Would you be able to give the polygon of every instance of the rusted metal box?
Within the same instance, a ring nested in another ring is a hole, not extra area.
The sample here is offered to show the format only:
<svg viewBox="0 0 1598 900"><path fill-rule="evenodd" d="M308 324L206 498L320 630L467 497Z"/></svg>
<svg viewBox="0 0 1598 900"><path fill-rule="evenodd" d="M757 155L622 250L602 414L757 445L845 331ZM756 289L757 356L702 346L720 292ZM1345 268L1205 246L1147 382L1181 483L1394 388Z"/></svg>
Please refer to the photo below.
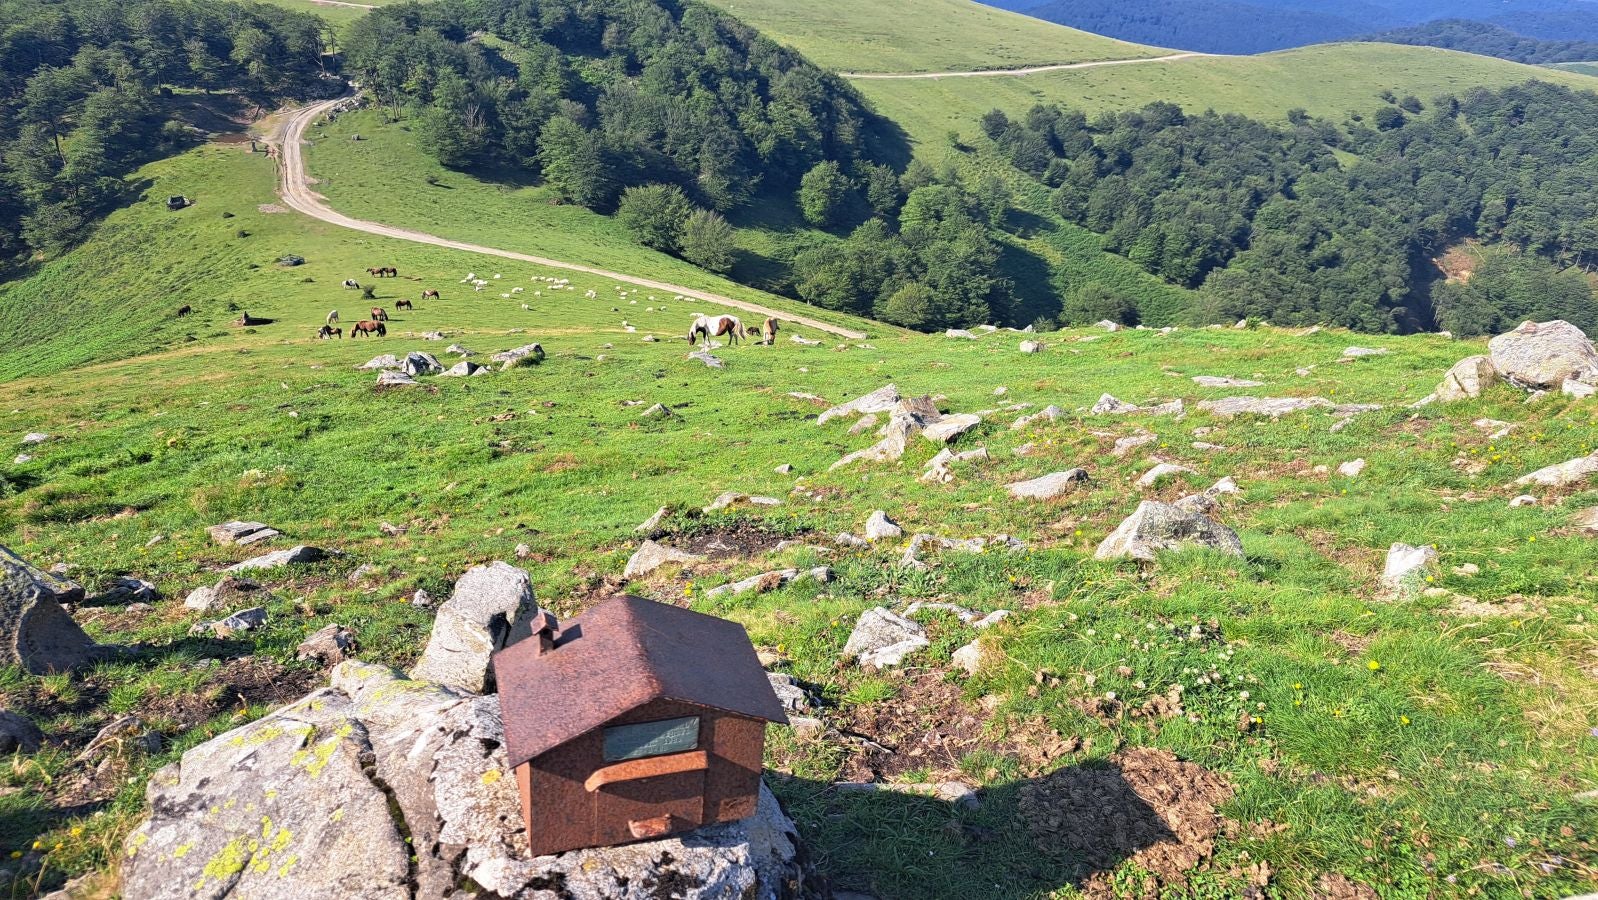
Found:
<svg viewBox="0 0 1598 900"><path fill-rule="evenodd" d="M758 799L766 723L787 720L741 624L632 596L615 596L561 625L545 611L517 630L523 638L494 655L493 663L503 715L509 765L516 776L531 853L538 855L658 838L752 815Z"/></svg>

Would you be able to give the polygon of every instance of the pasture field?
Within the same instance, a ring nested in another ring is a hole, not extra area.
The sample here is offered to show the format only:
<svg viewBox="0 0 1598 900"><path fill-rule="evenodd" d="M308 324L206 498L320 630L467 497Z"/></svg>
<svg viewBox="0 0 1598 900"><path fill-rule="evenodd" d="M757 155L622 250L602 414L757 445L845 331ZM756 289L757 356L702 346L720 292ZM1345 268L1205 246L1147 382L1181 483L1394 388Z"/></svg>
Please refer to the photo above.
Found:
<svg viewBox="0 0 1598 900"><path fill-rule="evenodd" d="M355 630L360 658L404 667L421 652L433 614L409 602L419 588L441 599L470 564L523 554L542 603L563 617L620 588L739 620L773 664L815 688L831 733L815 740L772 729L769 776L834 886L887 898L1141 896L1304 895L1335 873L1391 897L1568 895L1595 888L1598 770L1598 540L1571 521L1598 501L1593 487L1540 491L1540 505L1509 508L1514 477L1598 447L1598 406L1553 395L1534 404L1504 385L1478 400L1407 410L1479 342L1248 329L1047 333L1042 354L1022 355L1009 331L964 341L863 323L865 342L726 347L721 371L687 359L678 333L701 304L619 294L613 281L570 275L574 289L528 298L554 271L340 230L273 208L271 163L233 146L208 146L146 168L144 198L116 214L86 246L0 293L0 440L51 434L0 476L0 541L42 568L61 561L92 591L119 574L152 580L166 598L147 610L88 602L75 615L97 639L144 648L75 677L0 673L4 705L39 722L50 746L0 770L0 860L18 896L116 866L120 841L142 813L145 780L188 748L323 683L325 671L294 656L297 643L330 621ZM1069 851L1047 815L1051 788L1136 748L1162 748L1224 780L1219 829L1195 842L1184 873L1143 858ZM298 542L344 551L335 561L269 573L268 626L227 640L193 637L181 597L251 551L212 545L204 527L237 517L270 523ZM988 448L990 461L959 465L949 485L917 480L936 447L918 437L902 461L828 470L837 458L876 440L815 413L891 382L952 412L991 411L954 449ZM1215 515L1240 533L1246 557L1178 552L1150 565L1093 561L1093 548L1144 498L1173 499L1229 475L1243 487ZM839 662L839 651L861 612L921 599L1013 614L983 635L984 668L967 678L949 657L977 634L945 612L924 617L932 644L900 668L874 672ZM667 519L667 544L722 539L735 553L628 583L621 575L639 523L662 505L695 510L726 490L779 497L781 506ZM484 355L536 340L549 352L543 365L377 392L368 358L460 344ZM925 573L897 566L903 539L860 550L833 545L880 508L911 531L959 538L1011 534L1024 551L944 552ZM331 307L351 322L368 302L338 284L382 263L402 274L376 283L378 306L437 287L444 296L394 316L385 339L318 341L311 335ZM1323 413L1224 421L1191 404L1235 393L1382 404L1338 431ZM1428 595L1386 601L1376 587L1388 546L1434 543L1442 558ZM79 747L115 716L130 712L164 738L157 752L122 745L102 765L74 762ZM495 243L496 214L451 199L397 222ZM823 565L836 577L759 594L708 597L710 587L786 565ZM977 809L895 792L851 793L831 784L865 779L901 784L959 780L982 790ZM355 174L332 167L326 188L336 208L374 218L393 210ZM1005 484L1077 466L1092 479L1059 501L1012 500ZM1185 418L1095 416L1085 411L1105 391L1131 402L1183 398ZM1158 458L1194 469L1152 490L1133 484ZM1010 421L1052 403L1066 410L1057 422L1014 431ZM1193 375L1254 377L1260 389L1201 389ZM1120 458L1108 448L1142 428L1158 439ZM491 190L448 175L449 197L482 197ZM687 278L639 252L636 274ZM503 276L480 294L458 283L467 272ZM1318 471L1359 457L1369 464L1357 478ZM1386 355L1340 362L1349 344L1390 349ZM273 322L247 330L226 325L243 309ZM170 214L157 201L180 191L198 203ZM588 223L548 235L575 248ZM1504 438L1474 423L1485 418L1515 426ZM676 412L663 420L639 416L658 401ZM566 212L528 201L529 217Z"/></svg>
<svg viewBox="0 0 1598 900"><path fill-rule="evenodd" d="M786 3L781 0L710 0L715 5L760 30L767 37L795 48L819 66L845 72L905 72L966 71L1158 56L1170 51L1104 37L964 0L888 0L867 4L836 0L805 0L801 3Z"/></svg>
<svg viewBox="0 0 1598 900"><path fill-rule="evenodd" d="M951 130L974 139L979 116L995 107L1017 115L1037 103L1054 103L1095 113L1139 108L1157 100L1174 103L1193 113L1209 109L1271 121L1285 120L1287 111L1297 108L1340 122L1350 114L1369 115L1383 103L1378 96L1387 89L1399 96L1414 95L1425 101L1446 94L1462 94L1475 87L1500 87L1538 79L1586 89L1598 89L1598 82L1590 74L1532 66L1435 48L1366 43L1315 46L1250 57L1196 57L1164 62L1059 71L1012 77L853 81L857 89L870 99L878 111L897 122L918 143L918 151L946 152L946 136Z"/></svg>

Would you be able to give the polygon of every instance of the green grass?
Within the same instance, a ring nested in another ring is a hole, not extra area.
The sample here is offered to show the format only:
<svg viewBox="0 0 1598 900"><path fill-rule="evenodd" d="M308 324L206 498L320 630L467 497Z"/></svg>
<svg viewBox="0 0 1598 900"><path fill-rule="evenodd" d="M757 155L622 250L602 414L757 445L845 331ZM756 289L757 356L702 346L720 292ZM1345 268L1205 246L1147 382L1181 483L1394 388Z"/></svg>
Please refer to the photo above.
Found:
<svg viewBox="0 0 1598 900"><path fill-rule="evenodd" d="M1167 62L1043 73L1019 77L953 78L930 80L858 80L853 83L885 115L895 120L916 140L937 153L950 129L974 137L978 118L993 107L1020 114L1036 103L1055 103L1093 113L1138 108L1154 101L1173 102L1195 113L1209 108L1278 122L1294 107L1341 122L1349 113L1369 114L1381 104L1378 95L1385 90L1429 100L1442 94L1461 94L1475 87L1497 87L1539 79L1590 89L1598 88L1598 81L1585 74L1571 73L1434 48L1365 43L1315 46L1252 57L1206 57Z"/></svg>
<svg viewBox="0 0 1598 900"><path fill-rule="evenodd" d="M795 48L821 67L848 72L916 72L1008 68L1162 55L1166 51L1104 37L964 0L890 0L868 4L836 0L804 0L801 4L776 0L710 0L715 5L760 30L767 37Z"/></svg>
<svg viewBox="0 0 1598 900"><path fill-rule="evenodd" d="M100 815L56 811L83 772L68 744L0 770L0 855L45 882L112 865L118 841L142 812L142 780L191 745L269 709L275 697L251 687L240 701L202 659L255 657L291 686L321 678L292 648L332 620L356 629L363 659L405 665L419 653L431 615L404 602L417 587L442 596L463 568L526 544L541 603L568 616L617 575L637 540L631 528L663 503L697 508L725 489L785 498L772 512L672 521L675 529L766 527L820 544L882 507L910 529L950 535L1015 534L1029 553L945 554L932 573L904 573L891 564L900 546L824 557L803 547L633 583L630 590L734 618L833 704L826 717L866 716L945 678L947 655L973 634L947 615L928 620L933 642L906 676L836 666L836 656L861 610L929 598L1016 614L984 637L1001 653L924 727L982 710L995 750L908 766L902 780L965 779L988 788L982 809L959 813L934 800L853 796L826 789L851 754L845 742L802 743L774 731L768 762L821 867L839 885L891 898L1072 896L1068 862L1036 854L1017 815L1016 793L1041 770L1102 760L1115 746L1157 745L1227 775L1238 794L1221 812L1236 822L1277 822L1224 835L1195 895L1236 896L1235 867L1266 860L1280 896L1301 896L1321 871L1340 871L1398 897L1589 891L1598 809L1573 797L1598 787L1598 683L1591 676L1598 543L1565 524L1598 490L1574 491L1559 505L1508 509L1513 476L1598 447L1594 406L1553 397L1533 406L1505 387L1476 402L1405 411L1478 342L1254 329L1055 333L1041 356L1021 356L1004 332L972 342L883 331L862 348L751 347L725 351L722 372L684 360L680 342L640 343L643 330L675 333L678 314L618 302L608 280L572 277L577 290L533 302L536 310L455 284L465 271L502 272L504 288L552 271L346 232L255 207L271 200L270 164L234 149L206 148L151 167L156 196L183 190L200 203L177 215L143 202L118 213L89 245L0 295L0 310L58 315L62 331L0 355L0 436L39 430L57 436L7 472L0 541L42 565L66 560L90 588L124 572L154 580L168 598L146 616L87 606L78 615L99 640L152 644L151 654L68 678L0 677L6 705L35 716L54 742L82 742L120 710L143 712L168 741L152 758L128 749ZM1322 415L1269 421L1129 420L1071 414L1056 425L1015 433L1003 412L960 441L993 453L947 486L915 480L934 447L918 441L902 464L826 470L870 438L812 424L817 408L789 390L843 400L892 381L962 412L1014 401L1080 410L1107 390L1127 400L1225 395L1193 386L1192 374L1259 376L1266 394L1313 394L1388 406L1333 434ZM1136 505L1135 479L1157 454L1200 472L1159 497L1234 474L1247 490L1219 514L1242 534L1247 558L1176 554L1150 570L1091 561L1092 547ZM345 549L348 559L272 576L269 627L230 646L190 640L180 598L244 552L210 544L204 526L238 516L273 523L296 541ZM543 366L381 395L355 366L379 352L438 351L451 340L488 353L535 339L550 352ZM1449 598L1379 602L1374 585L1387 545L1435 542L1445 561L1436 585L1489 602L1530 600L1532 613L1475 621L1440 614ZM365 305L337 283L380 259L408 277L379 283L380 304L436 285L445 296L395 318L387 340L318 342L310 335L328 308ZM838 577L757 596L705 599L704 588L773 567L826 562ZM1110 690L1131 706L1180 682L1191 718L1104 720L1076 705ZM1007 481L1085 464L1094 480L1062 502L1024 505L1005 498ZM1088 741L1082 749L1042 766L1005 741L1039 727ZM1140 426L1162 439L1122 460L1105 448ZM230 301L277 322L248 331L224 327ZM1521 423L1510 440L1494 442L1469 423L1483 416ZM1313 473L1358 455L1371 465L1358 480ZM664 402L680 417L644 423L629 401ZM1393 348L1393 355L1336 364L1349 343ZM163 310L179 298L196 301L192 318L168 323ZM137 263L91 265L126 253L137 234L147 250ZM365 587L343 577L358 562L379 570ZM814 502L772 468L791 463ZM1190 449L1200 426L1226 451ZM308 258L295 270L268 264L284 251ZM404 336L436 329L457 331L438 344ZM178 329L196 339L151 353ZM1135 894L1136 874L1124 866L1112 876ZM1245 735L1235 725L1243 712L1263 720ZM1010 452L1024 441L1041 445L1033 458Z"/></svg>

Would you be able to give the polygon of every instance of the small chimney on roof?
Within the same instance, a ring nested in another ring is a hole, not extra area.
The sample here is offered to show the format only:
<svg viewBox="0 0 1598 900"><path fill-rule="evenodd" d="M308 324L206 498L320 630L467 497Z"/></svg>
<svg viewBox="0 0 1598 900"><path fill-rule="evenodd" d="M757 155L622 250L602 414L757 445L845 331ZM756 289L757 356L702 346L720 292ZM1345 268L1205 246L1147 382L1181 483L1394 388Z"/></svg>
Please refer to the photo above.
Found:
<svg viewBox="0 0 1598 900"><path fill-rule="evenodd" d="M555 636L559 627L556 619L553 614L546 610L540 609L530 623L532 638L538 648L538 656L551 652L555 647Z"/></svg>

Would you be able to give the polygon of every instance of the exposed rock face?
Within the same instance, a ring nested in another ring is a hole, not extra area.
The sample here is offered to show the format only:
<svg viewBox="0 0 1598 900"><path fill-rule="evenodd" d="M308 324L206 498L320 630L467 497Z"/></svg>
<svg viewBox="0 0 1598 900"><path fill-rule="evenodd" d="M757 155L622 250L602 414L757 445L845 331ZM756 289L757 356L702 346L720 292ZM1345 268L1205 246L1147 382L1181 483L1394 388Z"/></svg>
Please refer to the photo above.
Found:
<svg viewBox="0 0 1598 900"><path fill-rule="evenodd" d="M1020 341L1019 348L1020 352L1024 354L1034 354L1042 352L1044 346L1039 342L1030 340Z"/></svg>
<svg viewBox="0 0 1598 900"><path fill-rule="evenodd" d="M41 748L44 737L39 728L29 719L19 714L6 710L0 709L0 753L11 753L18 752L31 753L36 752Z"/></svg>
<svg viewBox="0 0 1598 900"><path fill-rule="evenodd" d="M1587 480L1598 473L1598 451L1590 455L1574 459L1538 470L1516 479L1514 484L1518 486L1535 485L1554 487L1560 487L1580 483Z"/></svg>
<svg viewBox="0 0 1598 900"><path fill-rule="evenodd" d="M26 673L36 675L70 671L105 657L111 649L95 644L62 607L62 603L79 603L85 598L81 587L37 570L7 548L0 546L0 664L19 665Z"/></svg>
<svg viewBox="0 0 1598 900"><path fill-rule="evenodd" d="M1235 532L1199 513L1156 501L1143 501L1127 519L1098 546L1094 558L1102 560L1129 557L1145 561L1155 561L1160 550L1174 550L1192 546L1208 547L1237 556L1243 556L1243 548Z"/></svg>
<svg viewBox="0 0 1598 900"><path fill-rule="evenodd" d="M1491 339L1488 346L1491 363L1500 374L1515 385L1527 389L1556 389L1567 379L1588 383L1598 383L1598 351L1591 340L1577 327L1562 320L1543 323L1525 322L1516 329Z"/></svg>
<svg viewBox="0 0 1598 900"><path fill-rule="evenodd" d="M219 525L212 526L207 529L208 534L215 543L223 545L235 544L245 546L260 542L280 535L279 531L259 522L230 521Z"/></svg>
<svg viewBox="0 0 1598 900"><path fill-rule="evenodd" d="M326 550L312 546L302 545L258 556L227 567L226 571L233 572L267 569L293 564L305 564L317 562L329 556Z"/></svg>
<svg viewBox="0 0 1598 900"><path fill-rule="evenodd" d="M1426 575L1438 568L1439 558L1436 549L1430 546L1412 546L1401 543L1394 543L1388 552L1381 581L1382 588L1390 594L1398 596L1413 596L1424 589Z"/></svg>
<svg viewBox="0 0 1598 900"><path fill-rule="evenodd" d="M990 457L986 448L978 448L968 451L956 453L946 447L927 462L927 468L920 477L920 481L928 483L948 483L954 480L953 464L957 462L987 461Z"/></svg>
<svg viewBox="0 0 1598 900"><path fill-rule="evenodd" d="M1112 395L1105 393L1090 410L1093 414L1126 415L1136 414L1155 415L1172 415L1181 416L1185 409L1183 401L1178 399L1164 403L1145 406L1141 406L1120 400Z"/></svg>
<svg viewBox="0 0 1598 900"><path fill-rule="evenodd" d="M667 547L652 540L645 540L638 550L628 559L623 575L628 578L641 577L668 563L688 563L703 560L703 556Z"/></svg>
<svg viewBox="0 0 1598 900"><path fill-rule="evenodd" d="M334 623L320 629L298 645L296 658L301 661L314 659L325 665L334 665L343 661L354 648L355 642L353 633L341 625Z"/></svg>
<svg viewBox="0 0 1598 900"><path fill-rule="evenodd" d="M153 603L160 599L160 592L153 583L131 576L119 576L109 581L96 599L98 603L105 604Z"/></svg>
<svg viewBox="0 0 1598 900"><path fill-rule="evenodd" d="M890 412L888 421L878 432L880 439L876 445L846 455L832 465L829 470L835 470L860 460L879 462L897 460L902 457L912 437L943 418L930 397L902 399L895 404Z"/></svg>
<svg viewBox="0 0 1598 900"><path fill-rule="evenodd" d="M873 542L882 540L895 539L903 536L903 528L888 517L883 510L875 510L868 518L864 527L864 535L867 540Z"/></svg>
<svg viewBox="0 0 1598 900"><path fill-rule="evenodd" d="M949 443L959 436L981 424L982 417L974 414L956 414L942 417L924 427L922 434L925 438L936 443Z"/></svg>
<svg viewBox="0 0 1598 900"><path fill-rule="evenodd" d="M1497 379L1498 373L1489 357L1481 354L1462 359L1451 368L1432 395L1436 401L1445 402L1477 398Z"/></svg>
<svg viewBox="0 0 1598 900"><path fill-rule="evenodd" d="M403 372L387 370L380 372L376 383L376 387L394 387L415 386L419 384L413 377Z"/></svg>
<svg viewBox="0 0 1598 900"><path fill-rule="evenodd" d="M1241 415L1257 415L1275 417L1316 408L1333 409L1336 405L1329 400L1320 397L1298 398L1274 398L1231 397L1218 400L1199 402L1198 408L1212 413L1223 418L1231 418Z"/></svg>
<svg viewBox="0 0 1598 900"><path fill-rule="evenodd" d="M439 607L428 645L411 672L413 678L476 692L484 691L490 684L489 657L506 644L513 624L520 619L534 615L538 609L528 574L522 569L498 561L469 569L457 582L449 600Z"/></svg>
<svg viewBox="0 0 1598 900"><path fill-rule="evenodd" d="M189 609L205 612L250 604L259 605L269 601L272 596L256 581L226 575L213 586L196 588L184 599L184 606Z"/></svg>
<svg viewBox="0 0 1598 900"><path fill-rule="evenodd" d="M1158 436L1148 432L1140 432L1140 433L1121 438L1116 441L1112 449L1112 455L1119 457L1124 457L1134 449L1158 441Z"/></svg>
<svg viewBox="0 0 1598 900"><path fill-rule="evenodd" d="M208 633L214 637L227 638L239 633L256 629L265 625L268 617L267 611L262 607L256 607L243 610L216 621L196 624L190 628L190 635L203 635Z"/></svg>
<svg viewBox="0 0 1598 900"><path fill-rule="evenodd" d="M397 370L402 366L397 357L392 354L383 354L376 357L359 367L360 370Z"/></svg>
<svg viewBox="0 0 1598 900"><path fill-rule="evenodd" d="M973 640L968 644L961 647L952 653L951 662L967 674L974 676L980 671L982 664L982 651L979 640Z"/></svg>
<svg viewBox="0 0 1598 900"><path fill-rule="evenodd" d="M670 507L662 506L646 520L634 529L634 531L651 537L661 532L661 524L671 513Z"/></svg>
<svg viewBox="0 0 1598 900"><path fill-rule="evenodd" d="M1157 464L1137 480L1137 486L1145 488L1156 487L1163 480L1185 474L1196 474L1193 469L1172 463L1162 462Z"/></svg>
<svg viewBox="0 0 1598 900"><path fill-rule="evenodd" d="M858 661L862 665L881 667L897 666L911 653L930 645L922 625L878 605L862 613L847 641L842 653L844 658Z"/></svg>
<svg viewBox="0 0 1598 900"><path fill-rule="evenodd" d="M546 356L545 351L539 343L531 343L520 347L493 354L490 360L501 364L501 371L506 370L520 365L541 362Z"/></svg>
<svg viewBox="0 0 1598 900"><path fill-rule="evenodd" d="M1567 378L1561 385L1561 394L1577 399L1584 399L1598 393L1598 388L1591 384Z"/></svg>
<svg viewBox="0 0 1598 900"><path fill-rule="evenodd" d="M441 374L446 377L471 377L481 373L486 373L492 371L487 368L469 360L460 360Z"/></svg>
<svg viewBox="0 0 1598 900"><path fill-rule="evenodd" d="M1015 499L1044 500L1054 499L1070 491L1074 485L1086 482L1089 476L1085 469L1075 468L1069 470L1053 473L1034 479L1008 484L1007 489L1010 496Z"/></svg>
<svg viewBox="0 0 1598 900"><path fill-rule="evenodd" d="M707 828L671 839L536 858L528 857L515 781L507 770L498 698L480 697L443 686L399 679L387 669L351 661L334 669L332 687L315 692L297 704L196 747L152 778L147 792L153 815L126 840L122 895L141 898L240 897L291 900L318 897L445 900L467 879L489 896L589 900L652 900L669 888L671 896L699 900L731 897L770 900L794 894L806 875L798 859L798 834L764 787L754 816L740 822Z"/></svg>
<svg viewBox="0 0 1598 900"><path fill-rule="evenodd" d="M432 354L415 351L408 353L402 365L402 372L413 377L435 375L443 372L444 368Z"/></svg>

